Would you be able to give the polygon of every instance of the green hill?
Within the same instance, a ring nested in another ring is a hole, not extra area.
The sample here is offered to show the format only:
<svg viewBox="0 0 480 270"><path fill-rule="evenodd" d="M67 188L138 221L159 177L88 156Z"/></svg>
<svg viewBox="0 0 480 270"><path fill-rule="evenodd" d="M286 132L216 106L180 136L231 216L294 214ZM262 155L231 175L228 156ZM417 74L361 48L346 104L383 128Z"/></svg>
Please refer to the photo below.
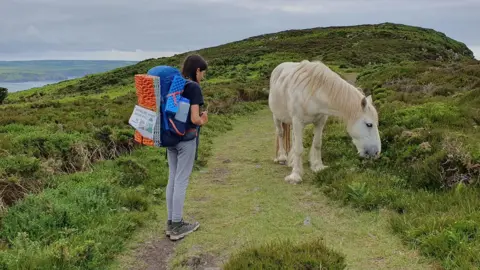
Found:
<svg viewBox="0 0 480 270"><path fill-rule="evenodd" d="M209 126L202 129L199 166L206 165L211 147L211 138L231 128L233 116L244 115L264 107L268 96L268 78L273 68L283 61L321 60L343 76L350 77L358 75L356 82L367 94L372 93L379 112L383 151L382 158L374 163L357 159L343 124L331 118L325 132L323 150L325 163L331 167L316 176L316 184L330 197L371 212L383 207L396 212L391 221L392 228L409 246L417 248L426 256L436 259L447 269L480 267L480 231L479 190L480 164L480 138L478 130L480 119L480 64L465 45L433 30L398 24L385 24L293 30L259 36L198 51L210 64L206 82L202 83L209 111L213 113ZM53 266L94 268L104 265L119 251L130 234L150 218L149 207L157 203L166 183L166 167L160 166L165 158L154 149L136 148L132 140L133 132L127 122L136 101L133 76L159 64L179 66L186 54L166 58L150 59L125 67L24 92L11 94L0 108L0 182L3 213L0 234L5 244L0 251L0 265L31 267L38 264L49 270ZM29 192L37 194L24 199ZM310 129L304 135L310 139ZM132 152L134 156L120 156Z"/></svg>

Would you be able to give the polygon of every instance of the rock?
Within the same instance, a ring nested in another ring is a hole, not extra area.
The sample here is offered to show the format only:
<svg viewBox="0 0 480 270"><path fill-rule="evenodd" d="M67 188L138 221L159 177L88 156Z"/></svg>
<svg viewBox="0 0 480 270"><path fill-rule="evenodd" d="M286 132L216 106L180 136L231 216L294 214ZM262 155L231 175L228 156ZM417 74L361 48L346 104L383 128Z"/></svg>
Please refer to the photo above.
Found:
<svg viewBox="0 0 480 270"><path fill-rule="evenodd" d="M309 216L307 216L304 221L304 225L307 226L311 225L311 221Z"/></svg>

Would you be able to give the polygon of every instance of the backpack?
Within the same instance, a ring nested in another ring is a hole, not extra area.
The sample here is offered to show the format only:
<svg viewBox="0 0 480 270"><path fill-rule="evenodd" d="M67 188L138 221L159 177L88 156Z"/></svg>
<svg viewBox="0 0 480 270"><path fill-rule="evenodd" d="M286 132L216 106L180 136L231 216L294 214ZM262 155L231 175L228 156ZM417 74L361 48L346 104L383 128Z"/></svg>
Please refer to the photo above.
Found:
<svg viewBox="0 0 480 270"><path fill-rule="evenodd" d="M191 83L191 81L184 79L179 70L173 67L161 65L152 68L145 74L141 74L135 75L138 100L139 105L147 108L156 115L155 122L152 133L153 135L146 139L142 138L141 143L147 145L159 147L171 147L177 145L180 141L193 139L198 136L198 130L194 128L192 129L187 129L187 123L177 120L175 117L178 111L180 101L189 103L188 99L182 97L183 90L187 84ZM136 134L136 141L138 136L139 131L137 129Z"/></svg>

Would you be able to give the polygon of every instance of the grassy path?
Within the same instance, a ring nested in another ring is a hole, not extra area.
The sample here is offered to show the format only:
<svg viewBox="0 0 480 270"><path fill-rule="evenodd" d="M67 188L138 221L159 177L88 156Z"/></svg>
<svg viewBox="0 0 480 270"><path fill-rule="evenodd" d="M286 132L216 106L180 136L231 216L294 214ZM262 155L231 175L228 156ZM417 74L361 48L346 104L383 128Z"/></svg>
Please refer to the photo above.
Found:
<svg viewBox="0 0 480 270"><path fill-rule="evenodd" d="M348 269L429 269L428 265L422 262L416 253L403 246L399 239L389 233L387 224L388 212L360 213L352 209L338 206L315 189L307 176L302 184L292 185L284 182L283 178L289 172L289 168L273 163L274 143L274 131L270 111L264 110L247 119L241 119L237 121L233 130L216 138L212 156L206 169L194 173L187 194L187 200L185 204L186 218L194 218L202 224L199 230L176 244L158 243L158 237L163 238L162 232L164 220L159 221L160 225L149 231L150 235L157 235L149 240L150 250L141 252L156 256L151 250L155 250L155 245L163 247L171 245L174 250L168 264L175 269L191 266L220 267L228 260L229 256L252 244L261 244L278 239L289 239L295 242L299 242L314 238L324 238L327 246L345 255ZM145 254L139 256L145 259Z"/></svg>

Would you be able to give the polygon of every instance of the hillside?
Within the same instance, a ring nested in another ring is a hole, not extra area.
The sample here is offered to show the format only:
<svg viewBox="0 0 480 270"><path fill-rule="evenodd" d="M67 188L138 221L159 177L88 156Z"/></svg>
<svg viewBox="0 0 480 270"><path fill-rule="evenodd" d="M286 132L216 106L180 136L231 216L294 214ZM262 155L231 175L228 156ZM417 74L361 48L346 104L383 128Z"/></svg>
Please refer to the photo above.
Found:
<svg viewBox="0 0 480 270"><path fill-rule="evenodd" d="M207 81L202 84L211 116L211 124L202 130L199 166L206 166L211 150L211 139L231 127L234 117L248 114L264 107L268 96L268 78L273 67L283 61L322 60L340 74L357 77L356 83L367 93L372 93L379 111L383 151L382 158L374 163L358 160L342 124L331 118L325 131L323 148L324 162L331 167L316 176L315 181L320 189L331 198L371 212L383 207L395 212L391 220L392 229L408 246L419 249L423 255L435 259L447 269L480 267L480 229L479 195L480 159L480 62L473 59L473 54L465 45L431 29L387 23L383 24L293 30L259 36L198 51L208 60L211 67L207 73ZM131 234L151 218L151 207L163 201L163 190L167 178L164 155L153 149L135 148L132 131L127 122L136 100L133 76L159 64L179 65L186 54L166 58L150 59L132 65L70 81L9 95L4 105L0 107L0 180L3 214L0 235L5 244L0 253L0 266L35 265L93 268L107 264L114 254L120 250ZM29 191L39 194L22 200ZM306 139L312 135L310 130L305 133ZM134 156L120 156L132 152Z"/></svg>
<svg viewBox="0 0 480 270"><path fill-rule="evenodd" d="M137 63L134 61L111 61L101 60L97 61L93 60L38 60L34 61L0 61L0 83L5 82L18 82L35 81L66 80L72 77L82 77L88 74L91 74L103 72L117 68L126 66Z"/></svg>

